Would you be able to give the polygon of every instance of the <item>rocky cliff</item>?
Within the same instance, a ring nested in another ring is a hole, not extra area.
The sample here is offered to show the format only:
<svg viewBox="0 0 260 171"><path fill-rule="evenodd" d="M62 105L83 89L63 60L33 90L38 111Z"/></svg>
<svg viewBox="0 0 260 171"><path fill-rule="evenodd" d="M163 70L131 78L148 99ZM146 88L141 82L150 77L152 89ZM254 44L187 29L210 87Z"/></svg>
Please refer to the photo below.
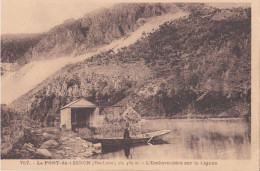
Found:
<svg viewBox="0 0 260 171"><path fill-rule="evenodd" d="M148 34L131 46L122 48L117 54L112 51L105 52L79 63L68 65L50 77L37 87L14 102L12 106L23 111L27 111L32 118L47 125L59 120L59 107L77 98L85 98L97 104L109 105L118 104L126 105L130 103L134 103L135 108L142 116L151 117L186 117L190 114L199 117L241 117L250 115L250 102L251 92L250 69L251 48L250 39L251 35L250 24L250 9L231 9L229 18L215 20L223 11L218 9L200 6L192 9L189 17L165 23L155 32ZM239 18L236 16L244 16Z"/></svg>
<svg viewBox="0 0 260 171"><path fill-rule="evenodd" d="M130 33L146 22L145 18L156 15L160 15L167 12L173 12L177 9L189 12L189 16L166 22L151 33L143 33L142 37L134 43L117 51L109 50L95 55L83 61L69 64L48 77L34 88L16 100L9 106L33 120L42 126L59 126L59 108L77 98L83 98L99 105L110 105L119 104L124 106L131 105L142 117L155 118L175 118L196 117L200 118L221 117L250 117L251 111L251 8L216 9L202 4L137 4L124 4L116 6L110 10L106 10L86 16L79 20L70 20L46 33L28 52L31 56L25 56L30 60L37 60L71 54L79 54L103 45ZM6 129L6 134L22 131L17 128ZM5 115L1 115L3 121L9 120ZM11 138L7 136L2 141L6 141ZM106 114L107 110L103 110L100 114ZM14 121L19 120L18 116ZM26 61L21 58L19 60Z"/></svg>
<svg viewBox="0 0 260 171"><path fill-rule="evenodd" d="M22 116L15 111L11 109L4 105L1 105L1 156L3 156L7 154L13 147L14 144L18 142L21 137L23 137L24 133L24 128L26 125L24 120Z"/></svg>
<svg viewBox="0 0 260 171"><path fill-rule="evenodd" d="M83 18L76 20L71 19L64 22L64 23L53 28L45 34L42 34L37 36L31 35L27 35L26 38L20 39L18 37L25 37L20 35L12 36L7 36L2 41L2 49L1 53L3 62L18 62L21 66L31 61L45 59L56 58L60 56L77 55L83 53L99 46L111 43L112 41L120 38L132 32L142 25L146 18L162 15L168 13L176 13L180 9L173 4L149 4L145 3L135 4L126 4L118 4L110 9L106 9L93 13L86 14ZM16 38L13 40L9 37ZM144 21L140 22L140 20Z"/></svg>
<svg viewBox="0 0 260 171"><path fill-rule="evenodd" d="M13 63L19 60L19 59L24 60L25 58L28 54L31 48L33 48L44 36L44 34L19 34L17 35L2 35L1 38L1 62L9 63Z"/></svg>

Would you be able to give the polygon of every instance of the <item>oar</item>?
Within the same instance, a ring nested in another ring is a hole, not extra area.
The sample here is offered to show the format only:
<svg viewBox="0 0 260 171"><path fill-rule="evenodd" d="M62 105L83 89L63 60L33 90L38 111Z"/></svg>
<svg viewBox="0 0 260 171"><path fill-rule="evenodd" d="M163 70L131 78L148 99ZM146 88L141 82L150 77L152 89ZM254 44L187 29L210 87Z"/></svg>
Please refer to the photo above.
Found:
<svg viewBox="0 0 260 171"><path fill-rule="evenodd" d="M150 144L149 142L151 141L154 136L153 136L148 140L147 144ZM152 145L153 144L151 144L151 145Z"/></svg>

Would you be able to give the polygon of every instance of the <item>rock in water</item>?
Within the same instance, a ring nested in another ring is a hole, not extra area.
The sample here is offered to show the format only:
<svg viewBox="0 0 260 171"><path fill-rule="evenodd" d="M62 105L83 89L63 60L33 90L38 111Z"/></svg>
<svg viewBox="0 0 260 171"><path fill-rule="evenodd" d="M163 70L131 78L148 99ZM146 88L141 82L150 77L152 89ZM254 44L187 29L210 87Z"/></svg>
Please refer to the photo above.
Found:
<svg viewBox="0 0 260 171"><path fill-rule="evenodd" d="M37 149L36 151L36 155L37 154L46 158L51 158L52 156L52 155L48 150L44 149Z"/></svg>
<svg viewBox="0 0 260 171"><path fill-rule="evenodd" d="M41 147L39 148L43 149L47 149L54 148L58 146L58 143L54 140L49 140L45 142L41 145Z"/></svg>

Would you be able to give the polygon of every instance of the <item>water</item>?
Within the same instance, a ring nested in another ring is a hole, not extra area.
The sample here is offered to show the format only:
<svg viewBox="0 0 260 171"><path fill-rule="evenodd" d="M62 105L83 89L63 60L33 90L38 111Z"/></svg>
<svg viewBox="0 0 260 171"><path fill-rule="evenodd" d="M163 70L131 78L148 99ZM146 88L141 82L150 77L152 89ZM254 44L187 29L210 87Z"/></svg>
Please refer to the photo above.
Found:
<svg viewBox="0 0 260 171"><path fill-rule="evenodd" d="M156 120L147 120L141 124L143 132L147 132L165 129L173 130L168 134L162 136L160 142L156 141L152 142L154 145L143 145L132 147L126 147L111 149L103 149L103 153L92 157L98 159L123 159L127 158L132 159L250 159L250 124L242 119L207 119L203 120L195 119L160 119Z"/></svg>

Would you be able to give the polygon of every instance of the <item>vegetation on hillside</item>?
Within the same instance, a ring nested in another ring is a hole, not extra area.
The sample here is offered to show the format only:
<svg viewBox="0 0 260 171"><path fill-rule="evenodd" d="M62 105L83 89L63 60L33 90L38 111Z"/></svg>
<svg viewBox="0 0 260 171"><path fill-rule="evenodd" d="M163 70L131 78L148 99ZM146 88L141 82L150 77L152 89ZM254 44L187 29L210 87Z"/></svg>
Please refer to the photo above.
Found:
<svg viewBox="0 0 260 171"><path fill-rule="evenodd" d="M84 61L74 64L70 64L61 69L30 91L13 102L10 106L1 105L1 140L2 156L6 155L23 135L26 139L26 126L32 127L36 125L40 127L59 126L60 114L61 107L79 98L84 98L98 105L119 105L125 108L130 106L143 117L150 118L177 118L196 117L200 118L221 117L243 117L250 118L251 112L251 8L216 9L202 4L123 4L115 6L112 10L106 10L90 15L90 14L79 20L70 20L52 29L46 34L32 36L27 34L18 38L11 36L2 38L2 62L17 62L22 65L33 60L38 60L41 55L51 58L55 56L73 53L77 54L82 53L90 48L101 46L121 37L134 30L139 26L137 20L169 12L176 12L177 7L182 10L190 12L189 16L165 23L152 33L143 33L143 37L135 43L127 47L120 49L117 53L112 50L98 54ZM123 111L107 108L100 111L104 116L107 123L113 123L118 121L118 117ZM105 127L95 131L108 131ZM117 130L119 125L115 124L113 129Z"/></svg>
<svg viewBox="0 0 260 171"><path fill-rule="evenodd" d="M165 23L152 33L148 34L144 33L143 38L131 46L123 48L116 54L112 51L102 53L80 63L68 65L31 92L21 98L23 103L27 100L29 107L26 107L32 118L47 125L59 121L59 108L72 100L79 98L85 98L97 104L108 105L119 104L126 105L133 102L135 110L143 116L152 117L186 117L191 114L200 117L241 117L250 115L251 84L250 80L251 42L251 22L250 9L235 9L223 10L207 7L189 8L185 6L191 13L189 17ZM19 99L12 105L24 111L24 106Z"/></svg>
<svg viewBox="0 0 260 171"><path fill-rule="evenodd" d="M7 154L12 148L13 144L17 143L19 140L24 134L23 130L25 125L24 126L24 121L22 117L22 116L12 109L9 108L5 105L1 105L1 156L3 156Z"/></svg>
<svg viewBox="0 0 260 171"><path fill-rule="evenodd" d="M178 7L171 3L165 4L155 3L151 4L147 3L127 3L125 4L118 4L111 8L98 11L98 12L86 14L83 18L77 20L71 19L64 22L64 23L53 28L49 31L39 36L29 35L25 37L22 35L16 35L14 40L8 36L1 41L2 45L2 49L1 53L3 62L18 62L20 66L35 60L55 58L60 56L77 55L85 52L102 45L108 44L114 40L118 39L135 30L143 24L137 21L145 18L162 15L170 12L174 13L178 11ZM21 39L18 37L24 37Z"/></svg>
<svg viewBox="0 0 260 171"><path fill-rule="evenodd" d="M150 35L118 54L116 58L126 63L130 60L134 61L140 58L144 60L147 66L151 68L156 74L156 81L162 80L160 88L155 97L151 97L148 101L152 100L155 103L162 103L162 109L157 113L164 113L167 115L182 112L187 113L187 108L189 112L215 114L226 112L230 115L239 116L250 113L250 101L251 89L250 76L251 46L250 9L232 9L229 11L234 17L225 18L221 20L215 19L224 11L211 9L193 10L189 18L167 23L161 26L159 30ZM149 91L154 91L154 87L148 86Z"/></svg>
<svg viewBox="0 0 260 171"><path fill-rule="evenodd" d="M22 58L27 55L28 55L28 51L36 44L40 41L44 34L18 34L16 35L2 35L1 38L1 62L12 63L13 63Z"/></svg>

